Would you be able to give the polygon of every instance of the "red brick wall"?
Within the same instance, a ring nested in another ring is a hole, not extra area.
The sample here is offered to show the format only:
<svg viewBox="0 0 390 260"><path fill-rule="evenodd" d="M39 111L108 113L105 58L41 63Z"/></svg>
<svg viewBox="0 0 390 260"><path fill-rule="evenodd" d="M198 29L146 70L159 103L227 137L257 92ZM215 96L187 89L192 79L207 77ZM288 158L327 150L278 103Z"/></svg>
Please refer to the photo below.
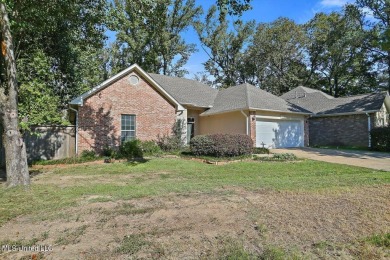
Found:
<svg viewBox="0 0 390 260"><path fill-rule="evenodd" d="M142 77L138 76L141 79L137 85L131 85L128 79L132 73L113 83L109 86L98 92L84 101L84 105L79 108L79 138L78 142L79 154L84 150L88 150L93 149L99 153L106 144L112 147L120 145L121 127L121 115L124 114L136 115L136 138L143 140L149 140L156 139L158 134L170 134L172 126L176 119L176 111L174 106L160 94L147 82Z"/></svg>
<svg viewBox="0 0 390 260"><path fill-rule="evenodd" d="M256 147L256 112L254 111L250 111L249 114L250 114L249 118L250 130L249 128L250 133L249 133L251 138L253 142L253 146Z"/></svg>
<svg viewBox="0 0 390 260"><path fill-rule="evenodd" d="M310 132L309 123L309 117L307 116L305 116L304 121L304 146L306 147L310 145L309 130Z"/></svg>

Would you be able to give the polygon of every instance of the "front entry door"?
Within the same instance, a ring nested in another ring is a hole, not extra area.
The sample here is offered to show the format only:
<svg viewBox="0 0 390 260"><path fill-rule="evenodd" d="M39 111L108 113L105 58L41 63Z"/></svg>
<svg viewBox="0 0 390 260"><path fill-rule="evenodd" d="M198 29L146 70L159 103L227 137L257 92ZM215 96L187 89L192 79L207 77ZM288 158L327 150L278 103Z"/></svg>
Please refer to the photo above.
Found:
<svg viewBox="0 0 390 260"><path fill-rule="evenodd" d="M188 144L193 137L194 137L194 133L195 127L194 128L195 122L194 118L187 118L187 142Z"/></svg>

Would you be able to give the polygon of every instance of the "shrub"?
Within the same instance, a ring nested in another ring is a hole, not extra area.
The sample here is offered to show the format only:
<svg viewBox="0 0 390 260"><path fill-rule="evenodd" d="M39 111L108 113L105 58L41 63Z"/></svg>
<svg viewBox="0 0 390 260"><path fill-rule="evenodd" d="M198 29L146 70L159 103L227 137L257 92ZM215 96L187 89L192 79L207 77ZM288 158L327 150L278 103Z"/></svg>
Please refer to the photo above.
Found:
<svg viewBox="0 0 390 260"><path fill-rule="evenodd" d="M115 157L116 153L116 151L112 148L108 146L104 146L102 150L101 155L105 157L111 157L109 158Z"/></svg>
<svg viewBox="0 0 390 260"><path fill-rule="evenodd" d="M289 153L280 153L278 154L273 154L273 156L272 157L266 156L256 156L253 158L254 160L265 161L293 161L298 159L295 154Z"/></svg>
<svg viewBox="0 0 390 260"><path fill-rule="evenodd" d="M281 153L277 154L274 154L272 158L276 160L297 160L297 158L295 154L291 153Z"/></svg>
<svg viewBox="0 0 390 260"><path fill-rule="evenodd" d="M134 140L128 141L127 141L121 144L119 151L121 156L129 160L136 158L142 158L143 156L143 154L141 146L141 141L137 139Z"/></svg>
<svg viewBox="0 0 390 260"><path fill-rule="evenodd" d="M371 146L373 150L382 151L390 151L390 126L386 126L388 127L381 127L373 128L370 133L371 135Z"/></svg>
<svg viewBox="0 0 390 260"><path fill-rule="evenodd" d="M82 158L87 159L91 159L96 157L96 155L95 151L91 150L83 150L80 156Z"/></svg>
<svg viewBox="0 0 390 260"><path fill-rule="evenodd" d="M206 135L200 135L193 137L190 142L190 149L191 153L197 156L204 155L212 155L214 152L214 144L210 137Z"/></svg>
<svg viewBox="0 0 390 260"><path fill-rule="evenodd" d="M157 143L161 150L170 152L171 151L176 151L181 149L184 147L184 143L183 136L185 134L184 130L185 122L183 119L179 119L174 122L174 123L172 127L172 134L170 135L165 134L161 136L159 134L157 137Z"/></svg>
<svg viewBox="0 0 390 260"><path fill-rule="evenodd" d="M252 153L257 154L270 154L270 152L268 148L258 147L254 147Z"/></svg>
<svg viewBox="0 0 390 260"><path fill-rule="evenodd" d="M156 156L161 154L162 152L161 148L159 147L155 141L144 141L139 143L140 146L144 155L149 156Z"/></svg>
<svg viewBox="0 0 390 260"><path fill-rule="evenodd" d="M209 135L197 136L192 139L190 143L191 151L194 155L203 155L221 157L229 157L242 155L251 154L253 144L251 139L249 136L240 134L213 134Z"/></svg>
<svg viewBox="0 0 390 260"><path fill-rule="evenodd" d="M166 151L166 152L178 150L182 148L183 146L181 140L176 137L177 136L161 135L163 136L158 135L157 138L157 143L161 150Z"/></svg>

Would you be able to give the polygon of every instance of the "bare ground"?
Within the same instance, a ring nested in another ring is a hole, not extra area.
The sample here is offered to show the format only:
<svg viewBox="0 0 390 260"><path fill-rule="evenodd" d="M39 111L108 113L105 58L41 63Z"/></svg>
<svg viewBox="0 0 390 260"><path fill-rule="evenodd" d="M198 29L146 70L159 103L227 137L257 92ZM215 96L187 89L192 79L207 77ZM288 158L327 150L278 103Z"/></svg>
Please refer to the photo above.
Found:
<svg viewBox="0 0 390 260"><path fill-rule="evenodd" d="M279 192L268 190L250 191L240 188L230 187L210 193L195 193L187 195L172 194L162 197L154 197L135 199L124 201L105 201L110 197L86 197L80 201L78 206L46 215L28 215L19 217L10 221L0 228L1 240L28 241L34 238L38 240L35 244L52 245L52 251L39 254L28 252L2 252L0 259L19 259L23 257L38 259L148 259L152 258L181 259L217 258L225 246L230 243L238 244L246 250L259 254L271 246L281 248L288 252L298 252L309 258L331 259L336 258L349 259L354 258L359 246L356 241L376 233L390 232L390 185L355 189L349 191L308 193L294 192ZM369 258L386 259L386 252L378 251L374 248L365 248ZM61 182L73 181L62 178Z"/></svg>

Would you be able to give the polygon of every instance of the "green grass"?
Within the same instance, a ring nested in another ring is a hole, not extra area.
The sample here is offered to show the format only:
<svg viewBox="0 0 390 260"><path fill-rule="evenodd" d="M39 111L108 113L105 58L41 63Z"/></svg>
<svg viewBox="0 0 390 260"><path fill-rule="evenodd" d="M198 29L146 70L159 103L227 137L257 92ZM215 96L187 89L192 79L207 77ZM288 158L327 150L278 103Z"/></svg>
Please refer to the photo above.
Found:
<svg viewBox="0 0 390 260"><path fill-rule="evenodd" d="M367 239L366 241L378 247L383 247L389 249L390 249L390 233L385 233L383 234L377 234L372 236L368 238Z"/></svg>
<svg viewBox="0 0 390 260"><path fill-rule="evenodd" d="M97 196L105 200L122 200L150 196L162 196L172 193L185 194L199 192L222 192L229 187L240 187L251 190L265 189L310 192L350 189L355 187L386 184L390 183L390 173L362 168L307 160L303 161L286 163L280 162L240 162L219 166L211 165L189 160L166 158L156 158L142 162L86 165L70 165L65 168L58 168L50 169L51 173L40 176L40 185L32 180L32 184L29 190L18 188L6 189L4 185L0 187L0 197L2 202L0 208L0 225L19 215L32 214L39 217L66 207L77 205L91 196ZM71 181L73 176L78 176L77 180L65 185L61 179L66 177ZM56 179L58 184L50 184L51 179Z"/></svg>
<svg viewBox="0 0 390 260"><path fill-rule="evenodd" d="M117 249L116 252L118 253L132 255L138 252L143 247L148 245L149 244L144 238L142 235L132 234L131 235L125 236L120 245Z"/></svg>

